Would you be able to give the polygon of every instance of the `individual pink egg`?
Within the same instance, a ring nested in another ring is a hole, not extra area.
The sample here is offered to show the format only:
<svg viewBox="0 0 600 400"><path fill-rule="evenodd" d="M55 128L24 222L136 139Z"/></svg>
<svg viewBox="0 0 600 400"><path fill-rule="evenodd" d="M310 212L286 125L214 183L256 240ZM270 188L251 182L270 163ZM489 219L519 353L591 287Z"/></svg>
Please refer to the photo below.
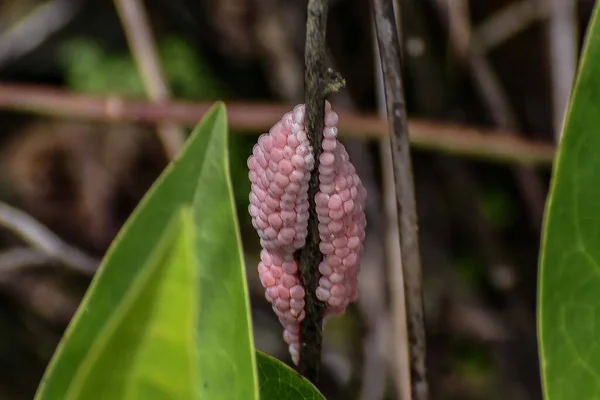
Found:
<svg viewBox="0 0 600 400"><path fill-rule="evenodd" d="M289 175L289 178L291 182L299 183L303 180L305 175L303 171L296 169L297 170L293 170Z"/></svg>
<svg viewBox="0 0 600 400"><path fill-rule="evenodd" d="M344 216L345 214L344 210L340 208L341 209L331 209L329 212L329 217L336 220L341 220Z"/></svg>
<svg viewBox="0 0 600 400"><path fill-rule="evenodd" d="M331 265L326 262L321 262L319 265L319 272L323 275L329 275L334 272L331 266Z"/></svg>
<svg viewBox="0 0 600 400"><path fill-rule="evenodd" d="M281 298L280 298L275 301L275 306L276 306L278 310L282 311L289 310L290 308L290 302Z"/></svg>
<svg viewBox="0 0 600 400"><path fill-rule="evenodd" d="M287 176L288 175L292 172L294 168L290 160L286 159L282 159L278 164L278 169L279 173L280 173ZM292 157L291 155L290 158Z"/></svg>
<svg viewBox="0 0 600 400"><path fill-rule="evenodd" d="M289 288L288 288L283 285L279 285L278 288L278 297L280 297L286 299L290 299L291 297Z"/></svg>
<svg viewBox="0 0 600 400"><path fill-rule="evenodd" d="M260 275L260 279L263 286L268 287L274 286L276 282L276 279L268 272L265 273Z"/></svg>
<svg viewBox="0 0 600 400"><path fill-rule="evenodd" d="M330 292L326 289L322 287L318 287L316 290L316 296L319 300L324 302L327 301L330 296Z"/></svg>
<svg viewBox="0 0 600 400"><path fill-rule="evenodd" d="M334 194L329 198L328 205L329 209L334 209L332 210L339 209L340 209L343 203L342 200L338 194Z"/></svg>
<svg viewBox="0 0 600 400"><path fill-rule="evenodd" d="M343 247L339 248L336 248L335 251L335 255L341 258L343 258L347 256L350 252L350 249L347 247Z"/></svg>
<svg viewBox="0 0 600 400"><path fill-rule="evenodd" d="M328 254L332 254L335 250L335 249L332 243L328 242L321 242L319 245L320 250L322 254L326 255Z"/></svg>
<svg viewBox="0 0 600 400"><path fill-rule="evenodd" d="M329 166L333 165L335 158L332 152L322 152L319 158L320 164L325 166Z"/></svg>
<svg viewBox="0 0 600 400"><path fill-rule="evenodd" d="M331 220L333 221L329 222L328 227L331 232L336 233L342 230L343 228L343 223L338 220Z"/></svg>
<svg viewBox="0 0 600 400"><path fill-rule="evenodd" d="M335 127L329 126L324 129L323 134L324 138L329 139L335 139L337 136L337 128Z"/></svg>
<svg viewBox="0 0 600 400"><path fill-rule="evenodd" d="M322 143L322 147L324 151L326 151L331 152L335 150L337 145L337 142L335 138L324 138Z"/></svg>
<svg viewBox="0 0 600 400"><path fill-rule="evenodd" d="M275 147L271 150L270 154L270 158L274 163L278 163L284 158L283 151L283 150L277 147L276 149Z"/></svg>
<svg viewBox="0 0 600 400"><path fill-rule="evenodd" d="M319 286L325 289L329 290L333 285L333 283L327 278L329 277L322 276L319 280Z"/></svg>
<svg viewBox="0 0 600 400"><path fill-rule="evenodd" d="M295 230L292 228L285 227L280 230L278 237L281 241L282 240L286 242L290 242L293 241L295 234Z"/></svg>
<svg viewBox="0 0 600 400"><path fill-rule="evenodd" d="M298 271L298 269L296 261L287 261L283 263L282 268L285 273L292 275L296 274Z"/></svg>
<svg viewBox="0 0 600 400"><path fill-rule="evenodd" d="M293 134L288 136L287 141L288 146L292 147L294 150L300 143L300 142L297 137L297 136Z"/></svg>
<svg viewBox="0 0 600 400"><path fill-rule="evenodd" d="M330 178L327 183L333 183L334 172L334 168L333 164L331 165L327 165L321 164L318 170L322 177L326 176ZM323 182L323 179L320 179L321 182Z"/></svg>
<svg viewBox="0 0 600 400"><path fill-rule="evenodd" d="M320 183L320 184L319 188L321 192L328 194L332 194L334 189L334 187L333 183Z"/></svg>
<svg viewBox="0 0 600 400"><path fill-rule="evenodd" d="M297 195L299 192L301 187L299 183L295 182L291 182L285 187L284 191L287 193L294 194L296 197L297 200Z"/></svg>
<svg viewBox="0 0 600 400"><path fill-rule="evenodd" d="M273 147L271 150L271 155L273 155L277 149L281 153L283 148L287 143L287 137L283 132L279 131L272 133L273 141Z"/></svg>
<svg viewBox="0 0 600 400"><path fill-rule="evenodd" d="M344 275L343 275L339 273L335 272L328 276L330 282L333 284L336 284L342 282L344 279Z"/></svg>
<svg viewBox="0 0 600 400"><path fill-rule="evenodd" d="M328 300L328 304L333 307L337 307L343 304L343 299L340 297L335 296L331 295Z"/></svg>
<svg viewBox="0 0 600 400"><path fill-rule="evenodd" d="M341 258L334 254L332 254L327 256L327 260L328 264L332 267L336 267L341 265L342 263L342 262Z"/></svg>
<svg viewBox="0 0 600 400"><path fill-rule="evenodd" d="M303 300L298 300L293 298L291 299L290 300L290 308L295 311L299 313L302 312L305 306L305 301Z"/></svg>
<svg viewBox="0 0 600 400"><path fill-rule="evenodd" d="M273 213L269 215L268 216L268 221L271 226L275 229L279 229L282 226L283 222L280 216L281 215L275 214L277 213Z"/></svg>
<svg viewBox="0 0 600 400"><path fill-rule="evenodd" d="M356 253L349 253L343 260L343 265L348 266L354 266L356 263L358 258Z"/></svg>
<svg viewBox="0 0 600 400"><path fill-rule="evenodd" d="M288 176L280 172L279 172L275 174L275 176L274 183L278 186L283 190L290 182Z"/></svg>
<svg viewBox="0 0 600 400"><path fill-rule="evenodd" d="M331 110L325 113L325 115L324 122L327 127L333 127L337 125L339 120L338 114L335 111Z"/></svg>

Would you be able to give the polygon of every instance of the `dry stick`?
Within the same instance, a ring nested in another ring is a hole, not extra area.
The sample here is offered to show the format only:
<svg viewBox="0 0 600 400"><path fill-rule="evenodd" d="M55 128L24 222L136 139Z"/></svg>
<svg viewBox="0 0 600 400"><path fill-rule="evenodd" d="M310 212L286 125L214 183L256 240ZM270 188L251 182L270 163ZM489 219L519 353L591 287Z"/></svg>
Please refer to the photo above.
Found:
<svg viewBox="0 0 600 400"><path fill-rule="evenodd" d="M54 0L45 2L41 5L37 6L27 15L4 31L0 36L0 68L30 53L41 45L63 28L72 20L83 7L85 0Z"/></svg>
<svg viewBox="0 0 600 400"><path fill-rule="evenodd" d="M464 42L465 37L455 30L450 30L449 34L452 46L455 51L459 52L458 56L462 55L461 49L469 49L465 60L476 82L482 98L485 102L496 124L504 129L508 129L517 136L518 123L511 105L500 82L482 50L476 37L471 38L469 43ZM537 231L541 225L545 200L545 192L542 182L532 169L524 168L513 168L513 172L532 217L531 223L533 229ZM464 23L468 23L468 18L463 16ZM457 11L466 11L464 8ZM451 29L456 25L448 27ZM443 12L442 7L439 8Z"/></svg>
<svg viewBox="0 0 600 400"><path fill-rule="evenodd" d="M68 267L74 270L90 276L94 274L98 266L99 262L77 249L64 242L55 234L45 226L29 215L24 212L5 203L0 202L0 225L8 229L28 243L32 246L41 250L47 254L60 260Z"/></svg>
<svg viewBox="0 0 600 400"><path fill-rule="evenodd" d="M119 13L129 44L147 93L151 100L159 103L169 99L170 93L160 66L160 62L156 50L152 33L148 22L149 18L140 0L115 0L115 5ZM185 142L185 134L174 122L164 121L158 127L158 134L165 150L166 155L171 159L177 155Z"/></svg>
<svg viewBox="0 0 600 400"><path fill-rule="evenodd" d="M391 344L393 348L392 364L395 375L393 380L396 387L398 399L411 400L410 368L408 342L408 336L406 322L406 309L401 254L399 245L400 241L399 225L394 221L398 221L393 164L391 148L389 140L381 139L379 143L379 151L381 159L383 207L386 218L384 235L385 239L384 243L390 296L390 314L393 343ZM386 104L384 84L382 73L381 59L377 45L377 37L375 28L373 25L374 54L375 62L376 88L378 100L378 108L381 115L386 116Z"/></svg>
<svg viewBox="0 0 600 400"><path fill-rule="evenodd" d="M309 140L312 147L315 161L309 184L308 194L310 206L309 210L308 233L305 246L298 251L297 258L299 262L301 282L306 291L305 302L305 317L301 324L300 336L301 340L299 371L314 383L318 380L321 361L322 333L322 323L325 304L316 297L316 290L318 286L319 274L318 267L322 257L319 247L318 219L314 200L319 188L318 167L321 153L322 133L324 122L325 88L324 78L325 70L325 41L328 5L328 0L309 0L307 10L305 57L305 87L306 127Z"/></svg>
<svg viewBox="0 0 600 400"><path fill-rule="evenodd" d="M116 121L155 124L165 121L174 121L182 125L195 126L213 104L182 101L172 101L156 104L143 100L138 100L115 97L101 97L78 94L60 89L28 85L0 83L0 109L73 119L109 122ZM419 119L411 119L408 124L411 131L410 140L416 148L443 152L447 154L503 163L536 166L550 166L554 158L555 146L551 143L524 139L514 135L510 131L495 129L481 129L476 127L451 123L442 123ZM229 123L236 134L254 134L253 131L264 131L270 129L273 120L277 120L289 110L289 105L272 103L242 102L230 102L227 106ZM353 113L340 111L339 129L343 137L357 137L378 139L387 138L389 134L386 121L375 114Z"/></svg>
<svg viewBox="0 0 600 400"><path fill-rule="evenodd" d="M549 13L549 7L547 7L546 0L517 0L507 4L500 9L484 19L474 30L473 36L477 39L481 53L487 53L529 28L538 21L546 18Z"/></svg>
<svg viewBox="0 0 600 400"><path fill-rule="evenodd" d="M390 137L394 170L398 219L400 230L400 244L407 316L411 378L411 388L412 400L427 400L429 395L426 372L426 344L420 255L419 246L416 203L412 170L401 70L401 51L399 33L396 22L393 0L374 0L374 15L384 80L388 119L391 132Z"/></svg>

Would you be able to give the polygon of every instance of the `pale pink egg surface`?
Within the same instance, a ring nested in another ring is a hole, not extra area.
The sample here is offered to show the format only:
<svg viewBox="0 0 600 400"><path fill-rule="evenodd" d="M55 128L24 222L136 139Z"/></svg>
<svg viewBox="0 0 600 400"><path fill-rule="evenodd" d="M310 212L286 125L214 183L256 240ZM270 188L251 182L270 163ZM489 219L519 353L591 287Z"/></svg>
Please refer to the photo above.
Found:
<svg viewBox="0 0 600 400"><path fill-rule="evenodd" d="M298 365L300 348L300 323L305 317L305 291L300 283L298 265L293 253L305 245L309 218L308 184L314 165L313 151L308 140L304 125L305 110L304 105L298 105L273 126L267 134L261 135L248 160L249 174L251 185L249 212L263 248L258 269L260 280L266 290L265 296L272 306L284 328L284 339L288 345L293 362ZM337 139L338 116L326 101L322 147L319 170L319 191L315 198L320 237L320 250L324 258L319 266L320 278L316 296L326 304L325 319L333 315L342 315L348 304L357 299L357 281L366 227L365 208L366 192L344 147Z"/></svg>

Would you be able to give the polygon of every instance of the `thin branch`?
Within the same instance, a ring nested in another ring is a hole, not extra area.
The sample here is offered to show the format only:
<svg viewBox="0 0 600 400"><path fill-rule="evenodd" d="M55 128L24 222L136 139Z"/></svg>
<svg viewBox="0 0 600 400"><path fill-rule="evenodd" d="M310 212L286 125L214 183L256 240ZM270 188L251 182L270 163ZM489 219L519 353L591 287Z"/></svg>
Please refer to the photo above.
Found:
<svg viewBox="0 0 600 400"><path fill-rule="evenodd" d="M36 49L72 21L77 14L84 6L86 0L54 0L46 2L38 6L21 20L0 35L0 68L5 67L9 63L20 58Z"/></svg>
<svg viewBox="0 0 600 400"><path fill-rule="evenodd" d="M550 13L545 0L517 0L507 4L482 21L474 30L474 35L477 39L478 47L482 53L488 53L509 40L514 38L537 22L546 18Z"/></svg>
<svg viewBox="0 0 600 400"><path fill-rule="evenodd" d="M4 274L20 271L28 267L61 262L57 257L47 253L43 250L29 247L16 247L6 251L0 252L0 280L8 275Z"/></svg>
<svg viewBox="0 0 600 400"><path fill-rule="evenodd" d="M319 180L318 176L319 160L322 150L322 132L324 124L325 90L324 76L325 72L325 41L328 9L328 0L309 0L307 10L305 57L305 88L306 128L310 143L312 147L315 161L314 168L309 184L308 194L310 206L310 215L308 223L308 233L305 246L297 252L302 285L305 289L306 316L301 323L300 337L301 341L299 371L311 381L316 383L319 374L321 358L323 315L325 304L315 296L320 274L318 269L319 263L323 260L319 247L318 219L314 199L319 189Z"/></svg>
<svg viewBox="0 0 600 400"><path fill-rule="evenodd" d="M493 67L480 47L476 37L472 37L469 43L463 43L465 37L458 32L451 30L454 26L449 26L449 33L452 49L460 54L462 49L469 48L468 56L465 60L472 74L482 99L485 103L495 123L503 129L510 130L513 134L518 135L519 124L513 108L508 98L504 88ZM512 168L525 201L530 211L532 228L537 231L541 225L546 196L542 182L532 169L524 168ZM446 13L445 9L438 4L441 13ZM468 22L469 18L463 17L463 21Z"/></svg>
<svg viewBox="0 0 600 400"><path fill-rule="evenodd" d="M0 109L38 114L47 116L105 122L132 122L154 124L168 120L184 125L195 126L213 104L178 101L173 101L157 104L142 100L137 100L114 97L101 97L81 95L59 89L27 85L0 83ZM552 164L555 152L555 145L545 142L527 140L505 130L476 128L472 126L434 122L418 119L411 119L408 124L411 131L410 141L417 149L437 151L453 155L503 163L536 166L548 166ZM289 111L289 104L229 102L227 106L229 124L236 134L251 134L255 131L268 131L273 122ZM353 113L340 111L339 129L342 137L357 137L378 139L387 138L389 134L386 121L377 115Z"/></svg>
<svg viewBox="0 0 600 400"><path fill-rule="evenodd" d="M255 33L257 38L257 44L262 53L270 86L281 98L294 103L301 102L303 97L303 61L300 54L296 53L291 39L295 36L294 31L289 29L281 15L281 8L277 0L252 0L250 7L254 6L257 20L254 24Z"/></svg>
<svg viewBox="0 0 600 400"><path fill-rule="evenodd" d="M406 307L409 348L411 388L411 400L427 400L429 396L426 369L426 340L424 316L420 254L417 221L417 213L405 105L403 85L401 75L401 48L393 0L374 0L374 17L381 60L389 125L391 132L390 141L394 171L398 217L398 223L400 230L400 244Z"/></svg>
<svg viewBox="0 0 600 400"><path fill-rule="evenodd" d="M5 203L0 202L0 225L8 229L34 247L42 250L48 254L60 260L68 267L72 269L88 275L93 275L98 267L98 262L84 253L64 242L50 230L32 217L25 213Z"/></svg>
<svg viewBox="0 0 600 400"><path fill-rule="evenodd" d="M391 148L389 140L380 139L379 144L379 151L381 159L382 177L383 211L385 215L384 248L387 268L388 284L390 296L390 320L394 341L390 343L393 347L393 355L390 356L394 377L393 381L396 386L398 399L411 400L411 390L409 360L408 337L406 321L406 308L404 290L404 285L400 247L400 238L399 225L394 222L398 220L394 177L394 171ZM385 117L386 113L386 103L384 82L382 74L381 58L377 44L377 34L373 25L373 34L377 98L379 113Z"/></svg>
<svg viewBox="0 0 600 400"><path fill-rule="evenodd" d="M158 103L166 101L170 98L170 92L160 65L147 13L140 0L114 0L115 4L120 16L129 44L130 48L135 60L147 93L151 100ZM171 159L175 157L185 142L185 134L174 122L164 121L158 127L158 134L167 155Z"/></svg>

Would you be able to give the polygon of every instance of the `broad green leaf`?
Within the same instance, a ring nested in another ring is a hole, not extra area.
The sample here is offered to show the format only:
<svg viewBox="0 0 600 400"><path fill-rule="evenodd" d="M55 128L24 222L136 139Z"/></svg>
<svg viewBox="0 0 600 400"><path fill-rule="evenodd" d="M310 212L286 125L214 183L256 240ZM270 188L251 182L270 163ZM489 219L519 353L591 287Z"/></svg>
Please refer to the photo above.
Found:
<svg viewBox="0 0 600 400"><path fill-rule="evenodd" d="M261 400L277 400L282 399L305 400L324 400L325 398L317 389L314 385L297 372L280 361L264 353L256 351L258 368Z"/></svg>
<svg viewBox="0 0 600 400"><path fill-rule="evenodd" d="M198 183L198 179L207 156L212 150L208 147L214 136L226 136L226 115L224 106L220 104L209 111L188 139L185 147L175 162L170 164L142 200L115 239L107 253L80 306L57 349L38 390L36 399L45 400L54 400L63 398L72 382L72 378L76 373L111 316L122 302L131 284L147 262L163 231L175 212L183 205L192 204Z"/></svg>
<svg viewBox="0 0 600 400"><path fill-rule="evenodd" d="M199 380L203 399L217 400L246 399L258 399L258 389L249 300L238 224L230 178L227 142L227 135L212 135L208 146L210 150L203 165L194 201L195 217L197 229L196 242L198 262L200 267L199 294L199 320L197 331L200 371Z"/></svg>
<svg viewBox="0 0 600 400"><path fill-rule="evenodd" d="M107 399L116 400L142 400L167 399L190 400L200 398L196 386L198 370L195 331L197 320L198 293L196 286L198 272L195 243L192 209L183 208L170 223L146 264L132 283L123 299L75 375L65 400Z"/></svg>
<svg viewBox="0 0 600 400"><path fill-rule="evenodd" d="M600 22L598 5L596 5L588 30L577 77L566 116L560 146L554 168L550 193L546 211L540 261L538 296L538 330L542 375L545 398L551 400L577 400L600 399L600 111Z"/></svg>

